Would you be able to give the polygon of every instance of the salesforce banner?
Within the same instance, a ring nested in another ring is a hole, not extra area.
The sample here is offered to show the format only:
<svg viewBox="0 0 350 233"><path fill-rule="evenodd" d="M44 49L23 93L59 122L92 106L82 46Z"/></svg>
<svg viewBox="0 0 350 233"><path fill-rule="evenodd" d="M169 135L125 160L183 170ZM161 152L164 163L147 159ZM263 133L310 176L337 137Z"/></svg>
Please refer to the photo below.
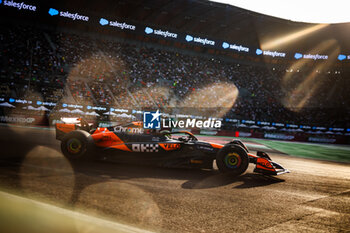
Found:
<svg viewBox="0 0 350 233"><path fill-rule="evenodd" d="M215 46L215 42L214 40L210 40L206 38L203 38L190 35L187 35L186 34L185 39L187 42L196 43L200 44L205 45Z"/></svg>
<svg viewBox="0 0 350 233"><path fill-rule="evenodd" d="M282 58L286 57L286 53L282 52L274 51L266 50L262 50L258 48L257 50L256 48L256 55L270 56L273 57L282 57Z"/></svg>
<svg viewBox="0 0 350 233"><path fill-rule="evenodd" d="M26 3L22 1L23 2L18 2L10 0L11 1L5 0L3 2L3 4L4 6L9 7L15 8L20 11L21 10L33 11L33 12L37 11L37 6L29 4ZM2 2L2 0L0 0L0 5Z"/></svg>
<svg viewBox="0 0 350 233"><path fill-rule="evenodd" d="M339 61L348 60L350 60L350 55L347 55L339 54L337 58Z"/></svg>
<svg viewBox="0 0 350 233"><path fill-rule="evenodd" d="M178 34L173 32L169 32L168 30L154 29L150 27L146 26L144 32L148 35L153 35L151 34L165 38L169 38L176 39L178 38Z"/></svg>
<svg viewBox="0 0 350 233"><path fill-rule="evenodd" d="M68 11L61 11L54 8L50 8L48 11L48 14L51 16L57 16L67 18L72 20L75 21L75 20L88 22L89 21L89 17L87 16L81 15L78 13L72 13Z"/></svg>
<svg viewBox="0 0 350 233"><path fill-rule="evenodd" d="M104 26L109 25L107 26L115 27L122 30L129 30L134 31L136 30L136 26L131 24L129 24L125 22L118 22L117 20L111 21L104 18L100 18L99 23L100 25Z"/></svg>
<svg viewBox="0 0 350 233"><path fill-rule="evenodd" d="M303 58L304 59L320 60L326 60L328 59L328 55L311 54L307 54L295 53L294 58L298 60L299 59Z"/></svg>
<svg viewBox="0 0 350 233"><path fill-rule="evenodd" d="M230 49L233 50L240 52L244 52L248 53L249 52L249 48L241 45L232 44L226 43L228 42L223 42L222 44L222 48L226 49Z"/></svg>
<svg viewBox="0 0 350 233"><path fill-rule="evenodd" d="M72 22L90 22L94 27L114 28L120 31L135 33L146 37L150 36L154 38L176 41L186 44L190 44L194 46L203 46L209 48L213 48L225 51L242 54L249 54L253 56L262 56L277 59L284 59L286 58L300 60L298 59L319 60L328 60L329 56L325 54L312 54L308 53L292 52L288 54L285 52L273 50L264 50L260 48L254 48L226 39L221 40L209 38L204 35L198 35L180 32L169 29L162 29L157 26L151 25L145 25L141 23L133 23L120 19L116 20L106 16L95 16L91 17L75 11L76 10L65 9L63 10L53 6L46 7L42 7L28 3L27 1L7 0L0 0L0 7L5 10L8 9L15 9L19 12L28 11L37 13L38 19L40 20L44 19L46 21L45 17L54 18L63 18ZM343 61L350 60L350 55L343 54L339 54L337 58L338 61Z"/></svg>
<svg viewBox="0 0 350 233"><path fill-rule="evenodd" d="M144 28L143 32L142 32L144 36L149 36L166 39L176 40L183 43L201 46L204 46L210 48L214 48L224 50L228 50L239 53L248 53L251 51L249 47L239 44L234 43L230 43L225 41L211 39L206 37L192 34L186 34L178 32L171 30L160 29L156 27L147 25L148 26L143 26L139 25L140 28Z"/></svg>

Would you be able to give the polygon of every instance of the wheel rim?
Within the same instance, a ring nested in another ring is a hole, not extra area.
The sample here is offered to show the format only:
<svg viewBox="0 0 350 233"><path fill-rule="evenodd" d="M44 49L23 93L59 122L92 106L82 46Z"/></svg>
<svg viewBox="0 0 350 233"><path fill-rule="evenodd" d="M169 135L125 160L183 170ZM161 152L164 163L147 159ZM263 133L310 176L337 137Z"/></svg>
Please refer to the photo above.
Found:
<svg viewBox="0 0 350 233"><path fill-rule="evenodd" d="M236 153L229 153L225 156L224 161L225 165L229 168L238 168L240 166L241 162L241 157Z"/></svg>
<svg viewBox="0 0 350 233"><path fill-rule="evenodd" d="M73 139L68 140L67 145L68 152L72 154L76 154L80 153L81 149L82 149L82 145L81 141L75 138L71 138Z"/></svg>

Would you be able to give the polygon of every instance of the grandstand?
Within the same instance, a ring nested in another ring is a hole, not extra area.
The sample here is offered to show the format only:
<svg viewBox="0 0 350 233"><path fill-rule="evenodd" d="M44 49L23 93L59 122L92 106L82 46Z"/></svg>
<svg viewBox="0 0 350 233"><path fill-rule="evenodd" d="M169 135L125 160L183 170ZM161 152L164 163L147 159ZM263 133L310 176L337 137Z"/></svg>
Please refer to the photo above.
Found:
<svg viewBox="0 0 350 233"><path fill-rule="evenodd" d="M318 126L326 127L323 132L330 128L343 128L342 132L331 132L346 137L346 129L350 128L349 80L345 79L349 76L348 61L341 63L332 52L327 60L295 60L292 55L296 52L310 53L319 47L319 54L334 51L349 51L346 35L340 33L342 28L350 25L332 25L308 35L293 43L283 44L276 48L266 47L267 42L313 25L302 23L296 23L254 13L230 6L204 1L154 1L118 1L117 8L103 9L103 17L108 18L114 17L138 25L144 24L186 34L197 34L204 38L213 38L219 41L232 41L250 47L251 53L229 51L219 47L209 47L148 36L109 29L89 23L85 26L74 22L46 20L47 15L32 16L18 15L16 21L5 20L1 23L0 42L0 57L1 75L0 97L5 102L11 99L32 101L35 108L40 107L37 101L53 103L44 110L44 115L52 115L63 109L62 104L93 106L108 109L126 109L129 114L146 109L159 109L168 113L178 113L185 108L191 108L192 115L238 120L243 130L251 132L261 130L261 125L256 129L243 126L244 121L279 123L284 123L286 129L288 125L308 126L310 133L316 133ZM262 48L265 44L266 50L283 51L292 56L283 58L258 55L254 48ZM95 5L86 4L83 9L75 3L68 8L77 9L93 18L102 10ZM217 102L236 89L238 94L229 106ZM237 122L233 124L228 119L224 125L225 129L239 129ZM30 110L26 104L25 114L35 115L40 111ZM323 49L318 45L330 40L330 47ZM112 117L98 112L103 121ZM7 108L3 108L2 113L8 114ZM232 87L229 91L221 86ZM67 7L56 4L56 8ZM9 15L2 7L1 11ZM65 113L70 116L77 114Z"/></svg>

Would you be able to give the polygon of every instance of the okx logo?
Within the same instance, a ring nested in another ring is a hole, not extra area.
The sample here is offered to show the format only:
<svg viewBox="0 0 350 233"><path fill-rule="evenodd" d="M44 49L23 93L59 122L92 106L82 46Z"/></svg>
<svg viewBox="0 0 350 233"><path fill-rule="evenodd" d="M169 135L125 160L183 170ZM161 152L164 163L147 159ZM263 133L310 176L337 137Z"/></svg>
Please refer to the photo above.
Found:
<svg viewBox="0 0 350 233"><path fill-rule="evenodd" d="M50 8L48 12L51 16L58 15L59 11L55 9L51 8Z"/></svg>
<svg viewBox="0 0 350 233"><path fill-rule="evenodd" d="M147 129L160 129L161 127L161 119L160 121L161 112L160 114L158 109L156 112L144 112L143 125L144 128Z"/></svg>

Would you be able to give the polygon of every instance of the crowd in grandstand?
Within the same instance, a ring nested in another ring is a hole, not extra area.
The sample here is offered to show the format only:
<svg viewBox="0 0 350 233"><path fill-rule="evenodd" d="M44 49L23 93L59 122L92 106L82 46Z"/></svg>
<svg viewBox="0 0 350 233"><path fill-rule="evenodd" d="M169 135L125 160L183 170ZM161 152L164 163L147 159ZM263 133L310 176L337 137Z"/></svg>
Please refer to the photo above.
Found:
<svg viewBox="0 0 350 233"><path fill-rule="evenodd" d="M161 49L97 38L69 33L46 31L29 27L16 27L1 25L0 40L0 55L1 77L0 97L29 98L29 93L40 93L43 100L57 102L64 95L72 98L71 101L82 104L87 103L99 106L112 106L132 109L149 108L158 108L165 109L182 105L187 100L193 101L191 106L204 107L221 107L217 103L223 93L229 91L222 89L217 89L217 85L228 83L236 86L240 94L232 107L228 108L224 116L229 118L246 119L275 122L287 122L299 124L346 124L349 120L349 94L342 85L343 80L341 74L328 73L325 71L318 73L312 70L290 71L280 67L273 69L256 64L244 65L218 57L212 58L198 54L193 55ZM312 79L313 85L308 84L308 79Z"/></svg>

